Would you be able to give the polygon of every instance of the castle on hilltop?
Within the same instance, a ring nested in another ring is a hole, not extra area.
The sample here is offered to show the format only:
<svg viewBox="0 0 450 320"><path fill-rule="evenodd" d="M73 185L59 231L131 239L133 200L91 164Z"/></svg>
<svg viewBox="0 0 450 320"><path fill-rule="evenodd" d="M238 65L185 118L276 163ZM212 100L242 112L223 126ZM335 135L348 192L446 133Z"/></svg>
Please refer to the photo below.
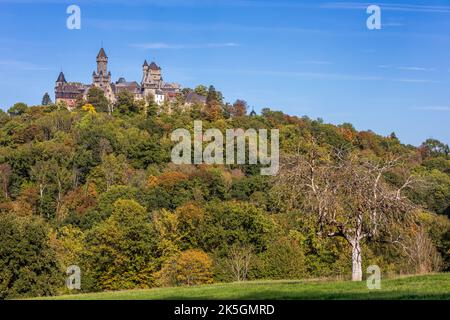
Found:
<svg viewBox="0 0 450 320"><path fill-rule="evenodd" d="M64 73L60 72L55 84L55 102L65 102L69 108L73 108L77 100L81 97L86 98L90 87L96 87L102 89L107 99L112 103L116 102L116 97L120 92L127 91L133 94L134 98L139 100L147 98L149 96L153 96L154 100L158 105L162 105L166 101L171 102L180 94L180 85L175 83L165 83L162 76L161 69L155 62L149 63L145 60L143 67L143 76L140 84L135 81L128 82L123 78L119 78L116 83L111 82L111 73L108 69L108 58L104 49L101 48L96 58L97 66L97 70L93 72L92 77L93 79L92 84L86 84L75 82L67 82Z"/></svg>

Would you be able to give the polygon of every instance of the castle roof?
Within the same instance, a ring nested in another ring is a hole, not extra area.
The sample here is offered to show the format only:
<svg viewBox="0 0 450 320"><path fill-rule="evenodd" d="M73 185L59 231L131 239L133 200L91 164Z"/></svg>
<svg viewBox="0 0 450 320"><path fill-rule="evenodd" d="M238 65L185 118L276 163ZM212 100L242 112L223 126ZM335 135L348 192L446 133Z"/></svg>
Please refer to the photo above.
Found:
<svg viewBox="0 0 450 320"><path fill-rule="evenodd" d="M64 75L62 71L61 71L56 81L56 82L60 82L65 83L67 82Z"/></svg>
<svg viewBox="0 0 450 320"><path fill-rule="evenodd" d="M161 68L157 66L158 65L154 62L152 62L149 67L151 68L149 69L156 70L160 70Z"/></svg>
<svg viewBox="0 0 450 320"><path fill-rule="evenodd" d="M117 93L124 91L128 91L132 93L136 94L141 92L141 88L139 84L135 81L130 82L126 82L124 78L120 78L124 80L123 81L119 81L114 84L113 85L114 91Z"/></svg>
<svg viewBox="0 0 450 320"><path fill-rule="evenodd" d="M97 58L107 58L107 56L103 47L102 47L99 52L97 56Z"/></svg>
<svg viewBox="0 0 450 320"><path fill-rule="evenodd" d="M80 83L66 83L62 85L57 87L57 92L66 93L78 94L84 92L87 86Z"/></svg>
<svg viewBox="0 0 450 320"><path fill-rule="evenodd" d="M145 60L143 66L148 66L148 64L147 60Z"/></svg>

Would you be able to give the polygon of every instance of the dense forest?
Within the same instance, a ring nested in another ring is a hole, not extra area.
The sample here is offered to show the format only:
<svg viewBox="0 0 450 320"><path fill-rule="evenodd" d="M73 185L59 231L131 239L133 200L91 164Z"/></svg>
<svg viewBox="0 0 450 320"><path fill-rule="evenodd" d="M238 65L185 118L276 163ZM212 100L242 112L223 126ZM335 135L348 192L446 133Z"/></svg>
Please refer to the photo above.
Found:
<svg viewBox="0 0 450 320"><path fill-rule="evenodd" d="M18 102L6 112L0 111L0 299L68 293L65 283L67 267L77 265L81 270L81 291L115 290L263 279L296 279L324 277L350 279L356 251L364 274L368 265L378 265L384 277L450 270L450 158L448 145L430 138L419 147L402 144L393 133L386 138L369 131L358 132L351 124L334 125L304 117L291 116L266 108L258 115L249 115L245 101L239 100L232 104L224 103L221 92L199 85L194 92L207 97L205 105L187 105L182 98L191 90L186 88L176 102L159 106L150 97L145 101L135 101L131 94L121 93L114 105L110 105L100 90L91 89L85 102L81 96L75 108L69 111L63 103L52 104L47 94L37 107ZM277 176L261 176L258 165L174 165L170 160L172 146L171 133L178 128L192 129L194 120L203 120L203 128L279 129L281 170Z"/></svg>

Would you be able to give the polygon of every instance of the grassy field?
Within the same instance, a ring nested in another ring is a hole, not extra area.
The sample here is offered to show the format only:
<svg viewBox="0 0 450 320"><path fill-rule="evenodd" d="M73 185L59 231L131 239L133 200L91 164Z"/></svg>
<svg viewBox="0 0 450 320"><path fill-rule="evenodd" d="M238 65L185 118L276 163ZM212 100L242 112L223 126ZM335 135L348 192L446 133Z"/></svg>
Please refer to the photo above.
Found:
<svg viewBox="0 0 450 320"><path fill-rule="evenodd" d="M348 281L262 281L239 283L217 284L191 287L159 288L144 290L136 290L69 295L52 297L46 299L66 299L73 300L77 299L92 300L112 299L123 300L131 299L136 300L209 299L309 299L450 299L450 274L442 274L419 276L414 276L388 280L383 280L381 290L367 290L366 282L356 283Z"/></svg>

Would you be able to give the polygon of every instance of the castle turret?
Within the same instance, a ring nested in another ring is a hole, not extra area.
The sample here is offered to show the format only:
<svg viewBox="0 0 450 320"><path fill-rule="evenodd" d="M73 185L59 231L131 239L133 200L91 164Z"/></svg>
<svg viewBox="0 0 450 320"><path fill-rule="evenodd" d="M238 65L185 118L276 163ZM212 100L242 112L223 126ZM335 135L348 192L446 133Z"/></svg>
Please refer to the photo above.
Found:
<svg viewBox="0 0 450 320"><path fill-rule="evenodd" d="M105 51L103 47L102 47L99 52L96 58L97 66L97 72L93 71L93 85L102 89L103 89L105 95L110 101L114 101L114 94L111 85L111 72L108 71L107 66L108 62L108 58Z"/></svg>
<svg viewBox="0 0 450 320"><path fill-rule="evenodd" d="M157 90L159 90L163 87L163 83L161 73L161 69L155 62L147 63L146 59L143 66L143 74L141 86L143 91L143 96L147 96L150 94L155 95Z"/></svg>

